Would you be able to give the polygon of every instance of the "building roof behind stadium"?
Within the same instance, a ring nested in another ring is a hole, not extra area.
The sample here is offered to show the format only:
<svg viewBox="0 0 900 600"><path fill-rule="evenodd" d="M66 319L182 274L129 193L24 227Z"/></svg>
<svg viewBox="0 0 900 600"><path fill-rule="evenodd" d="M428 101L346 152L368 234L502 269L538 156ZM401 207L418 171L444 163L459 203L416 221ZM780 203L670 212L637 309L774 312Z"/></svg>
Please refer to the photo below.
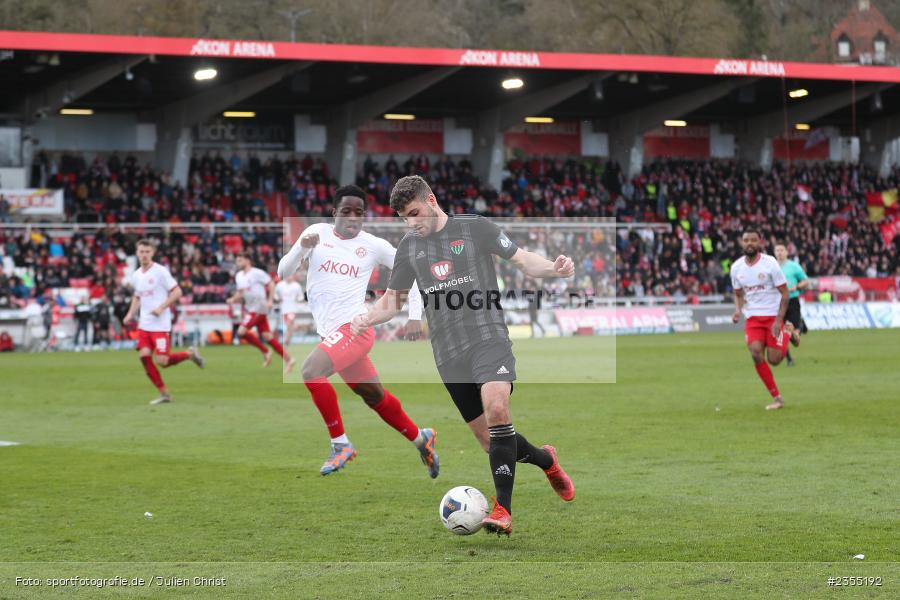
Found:
<svg viewBox="0 0 900 600"><path fill-rule="evenodd" d="M238 81L263 69L296 61L312 61L311 67L237 103L235 110L318 113L437 68L459 68L455 73L402 102L393 112L413 113L418 117L465 117L499 105L517 94L533 93L586 74L596 74L601 97L592 86L542 113L555 118L604 119L728 79L749 78L747 85L686 115L687 121L728 122L781 109L786 102L803 102L852 89L867 82L900 83L900 68L732 59L487 50L389 47L301 43L0 31L0 110L8 120L16 118L15 110L26 96L115 60L142 55L150 58L106 82L77 100L77 105L109 112L148 112L217 85ZM863 101L817 120L821 124L849 126L852 119L863 121L900 111L900 85L882 91L880 102ZM193 71L210 66L219 72L214 82L195 81ZM499 81L514 75L526 83L519 91L502 90ZM810 93L799 100L785 100L788 91L801 87Z"/></svg>

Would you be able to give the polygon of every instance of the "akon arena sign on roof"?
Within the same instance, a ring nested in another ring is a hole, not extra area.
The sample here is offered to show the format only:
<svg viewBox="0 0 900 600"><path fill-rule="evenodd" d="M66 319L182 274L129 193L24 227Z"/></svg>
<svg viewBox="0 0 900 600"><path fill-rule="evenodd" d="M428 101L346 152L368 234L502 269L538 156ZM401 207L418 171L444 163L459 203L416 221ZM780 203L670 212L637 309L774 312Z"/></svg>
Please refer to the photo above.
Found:
<svg viewBox="0 0 900 600"><path fill-rule="evenodd" d="M275 58L276 54L274 44L266 42L211 40L199 39L193 45L190 52L191 55L206 56L247 57L270 58Z"/></svg>
<svg viewBox="0 0 900 600"><path fill-rule="evenodd" d="M534 52L499 51L479 50L466 50L460 58L459 65L496 66L539 67L541 66L539 55Z"/></svg>

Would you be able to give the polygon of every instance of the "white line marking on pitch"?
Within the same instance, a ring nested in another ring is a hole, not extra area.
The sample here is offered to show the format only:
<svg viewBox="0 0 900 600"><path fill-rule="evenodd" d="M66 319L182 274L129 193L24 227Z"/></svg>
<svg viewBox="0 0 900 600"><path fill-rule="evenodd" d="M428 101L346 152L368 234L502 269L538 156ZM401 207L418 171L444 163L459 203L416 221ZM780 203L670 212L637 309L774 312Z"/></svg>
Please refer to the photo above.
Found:
<svg viewBox="0 0 900 600"><path fill-rule="evenodd" d="M20 443L11 441L4 441L0 440L0 447L5 446L13 446L20 445Z"/></svg>

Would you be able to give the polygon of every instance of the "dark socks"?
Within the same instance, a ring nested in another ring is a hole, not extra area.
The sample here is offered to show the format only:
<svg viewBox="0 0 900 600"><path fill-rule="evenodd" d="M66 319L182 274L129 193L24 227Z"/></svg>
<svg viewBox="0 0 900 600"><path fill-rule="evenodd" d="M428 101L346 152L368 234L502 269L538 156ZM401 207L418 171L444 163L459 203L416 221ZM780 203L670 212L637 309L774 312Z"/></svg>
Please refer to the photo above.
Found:
<svg viewBox="0 0 900 600"><path fill-rule="evenodd" d="M549 469L553 463L551 455L542 448L538 448L529 443L527 439L520 433L515 433L517 453L516 458L517 462L532 464L537 466L543 470Z"/></svg>
<svg viewBox="0 0 900 600"><path fill-rule="evenodd" d="M517 436L511 423L489 427L490 438L489 455L489 460L495 486L497 502L511 513L511 500L514 483L517 454Z"/></svg>

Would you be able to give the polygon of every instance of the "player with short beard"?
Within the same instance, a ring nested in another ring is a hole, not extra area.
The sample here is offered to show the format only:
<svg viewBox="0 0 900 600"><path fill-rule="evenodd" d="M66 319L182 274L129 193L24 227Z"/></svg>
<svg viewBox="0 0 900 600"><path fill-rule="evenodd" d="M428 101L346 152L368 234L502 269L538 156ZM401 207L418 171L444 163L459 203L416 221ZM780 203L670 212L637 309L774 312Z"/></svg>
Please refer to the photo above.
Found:
<svg viewBox="0 0 900 600"><path fill-rule="evenodd" d="M361 333L374 325L388 321L399 312L402 300L416 282L424 295L432 345L437 367L444 384L462 416L488 455L496 491L495 506L483 523L487 531L509 535L511 531L511 502L517 462L534 464L543 470L555 491L563 500L571 501L575 494L574 485L557 460L556 451L552 446L535 447L513 427L508 404L516 375L516 362L499 297L494 254L509 261L530 278L567 278L575 275L572 259L562 255L552 261L517 247L498 226L485 218L473 215L448 215L440 207L430 186L419 175L400 178L391 193L391 206L406 222L411 231L399 244L387 293L365 314L353 318L353 331Z"/></svg>
<svg viewBox="0 0 900 600"><path fill-rule="evenodd" d="M784 402L769 365L776 366L782 361L787 352L788 345L794 330L792 324L784 322L789 300L787 281L776 259L772 256L761 252L761 237L757 230L746 230L741 239L744 255L734 262L731 268L731 279L734 292L735 311L732 318L734 323L739 323L742 314L746 317L745 328L745 340L760 378L773 398L772 402L766 406L766 410L776 410L784 407Z"/></svg>

